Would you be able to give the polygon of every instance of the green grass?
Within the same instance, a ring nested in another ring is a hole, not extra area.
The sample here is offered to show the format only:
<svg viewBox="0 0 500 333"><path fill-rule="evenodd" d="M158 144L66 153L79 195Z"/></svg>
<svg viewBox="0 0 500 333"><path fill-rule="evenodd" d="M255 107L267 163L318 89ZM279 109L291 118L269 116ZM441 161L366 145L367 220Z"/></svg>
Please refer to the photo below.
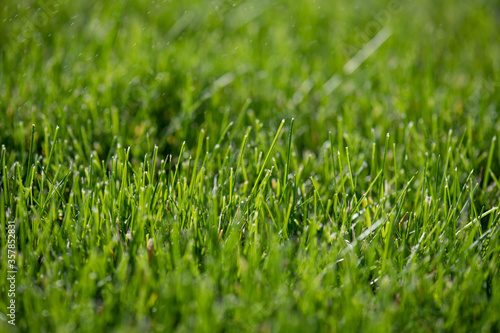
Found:
<svg viewBox="0 0 500 333"><path fill-rule="evenodd" d="M66 332L227 331L290 332L498 332L500 328L500 145L497 139L500 129L500 7L495 1L257 1L121 1L107 2L53 0L45 1L6 1L0 7L0 218L1 228L0 331ZM16 221L16 327L7 324L7 225Z"/></svg>

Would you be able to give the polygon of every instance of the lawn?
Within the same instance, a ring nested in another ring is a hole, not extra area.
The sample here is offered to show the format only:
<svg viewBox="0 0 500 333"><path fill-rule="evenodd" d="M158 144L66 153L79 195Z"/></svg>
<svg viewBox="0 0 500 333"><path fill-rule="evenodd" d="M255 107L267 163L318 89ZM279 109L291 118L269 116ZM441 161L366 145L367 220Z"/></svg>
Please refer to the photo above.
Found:
<svg viewBox="0 0 500 333"><path fill-rule="evenodd" d="M336 0L160 1L6 0L0 6L0 332L500 332L500 92L500 3L482 0L396 0L386 1Z"/></svg>

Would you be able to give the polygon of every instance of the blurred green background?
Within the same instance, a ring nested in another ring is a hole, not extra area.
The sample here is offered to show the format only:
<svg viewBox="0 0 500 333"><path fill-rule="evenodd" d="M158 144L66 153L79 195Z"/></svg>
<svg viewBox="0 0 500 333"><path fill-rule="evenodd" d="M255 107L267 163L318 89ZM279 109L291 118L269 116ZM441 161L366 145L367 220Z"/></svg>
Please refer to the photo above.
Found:
<svg viewBox="0 0 500 333"><path fill-rule="evenodd" d="M217 138L229 122L252 125L257 118L273 132L281 119L294 117L297 121L296 143L299 149L317 150L342 116L353 140L383 138L391 130L399 141L398 130L411 123L425 125L427 131L422 133L430 143L446 136L448 129L455 129L458 137L471 120L478 150L488 147L491 136L500 129L497 115L500 49L499 7L495 1L258 1L50 1L8 1L2 3L0 26L1 46L0 97L1 105L0 141L12 148L22 148L17 137L29 137L30 122L52 131L59 124L64 138L69 127L75 137L87 143L86 156L94 149L104 159L116 136L123 146L134 145L136 156L143 156L147 147L143 136L147 135L165 153L177 152L182 142L192 143L201 126L207 130L209 136ZM343 75L344 65L385 26L392 35L350 75ZM340 85L332 93L323 85L336 74L342 75Z"/></svg>

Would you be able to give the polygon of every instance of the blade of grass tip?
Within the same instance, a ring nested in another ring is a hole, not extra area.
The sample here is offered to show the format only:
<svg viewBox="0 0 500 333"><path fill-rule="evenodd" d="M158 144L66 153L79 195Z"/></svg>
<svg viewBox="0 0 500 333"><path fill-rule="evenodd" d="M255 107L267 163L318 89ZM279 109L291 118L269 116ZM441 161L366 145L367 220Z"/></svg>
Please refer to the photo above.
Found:
<svg viewBox="0 0 500 333"><path fill-rule="evenodd" d="M146 187L146 180L150 180L149 175L150 177L150 172L149 153L149 149L145 154L143 160L142 165L141 163L142 169L141 175L142 183L141 187L142 186Z"/></svg>
<svg viewBox="0 0 500 333"><path fill-rule="evenodd" d="M355 186L355 185L352 172L349 153L349 148L347 147L345 147L346 151L347 162L348 166L350 181L353 193L354 196Z"/></svg>
<svg viewBox="0 0 500 333"><path fill-rule="evenodd" d="M286 190L288 183L288 178L290 159L291 152L292 136L293 132L294 118L292 118L289 132L288 143L287 162L285 166L284 181L283 180L284 186L284 191Z"/></svg>
<svg viewBox="0 0 500 333"><path fill-rule="evenodd" d="M233 184L234 180L233 179L233 175L234 171L232 167L230 169L230 175L229 179L230 183L229 188L229 200L228 205L230 206L232 204L233 188Z"/></svg>
<svg viewBox="0 0 500 333"><path fill-rule="evenodd" d="M344 178L343 169L342 159L340 151L337 151L339 166L340 178L342 190L343 198L342 208L345 208L347 199L346 194L344 182Z"/></svg>
<svg viewBox="0 0 500 333"><path fill-rule="evenodd" d="M54 134L54 136L49 154L48 159L47 157L45 168L47 171L48 172L49 170L51 158L54 150L55 144L56 146L57 135L59 130L59 126L56 126Z"/></svg>
<svg viewBox="0 0 500 333"><path fill-rule="evenodd" d="M423 213L423 208L425 200L426 188L425 190L426 184L427 165L428 163L428 155L429 154L425 153L425 159L423 172L422 177L421 184L418 190L417 194L415 198L415 207L420 197L420 209L418 214L417 219L419 219Z"/></svg>
<svg viewBox="0 0 500 333"><path fill-rule="evenodd" d="M130 147L128 147L126 151L126 155L125 159L123 163L122 173L120 187L119 193L119 197L118 206L120 214L122 213L121 211L124 193L126 188L128 187L127 182L127 177L128 173L127 171L128 167L128 163L127 163L129 159Z"/></svg>
<svg viewBox="0 0 500 333"><path fill-rule="evenodd" d="M28 184L28 179L30 174L32 161L33 150L35 131L35 124L33 124L32 127L31 141L30 146L30 150L28 158L28 163L26 167L25 186L29 185Z"/></svg>
<svg viewBox="0 0 500 333"><path fill-rule="evenodd" d="M258 184L266 165L272 151L281 131L283 126L285 122L284 118L280 125L276 134L269 150L264 160L258 175L255 181L254 185L250 194L250 197L252 197L256 189Z"/></svg>
<svg viewBox="0 0 500 333"><path fill-rule="evenodd" d="M34 164L31 169L31 174L29 178L29 194L30 204L33 205L33 186L35 175L36 168L37 164Z"/></svg>
<svg viewBox="0 0 500 333"><path fill-rule="evenodd" d="M332 162L332 175L334 183L334 188L336 189L337 187L335 169L335 163L334 154L333 141L333 137L331 131L329 133L330 147L330 151Z"/></svg>
<svg viewBox="0 0 500 333"><path fill-rule="evenodd" d="M382 169L381 167L382 172L382 176L379 183L379 193L380 197L383 197L383 191L382 193L383 188L383 184L385 177L385 167L387 154L389 142L390 134L388 133L387 132L385 146L384 155L382 163Z"/></svg>
<svg viewBox="0 0 500 333"><path fill-rule="evenodd" d="M443 174L441 182L438 193L436 194L440 195L443 189L445 183L446 177L447 172L450 158L452 149L451 150L451 146L448 145L448 149L447 156L445 161Z"/></svg>
<svg viewBox="0 0 500 333"><path fill-rule="evenodd" d="M94 155L92 152L90 155L90 174L89 185L89 189L92 190L93 182L93 161Z"/></svg>
<svg viewBox="0 0 500 333"><path fill-rule="evenodd" d="M2 145L2 174L3 182L4 198L4 202L9 205L9 199L8 201L9 196L9 192L8 181L7 173L8 173L6 165L6 149L5 145Z"/></svg>
<svg viewBox="0 0 500 333"><path fill-rule="evenodd" d="M489 172L491 167L493 155L494 153L495 144L496 140L496 136L495 135L492 139L489 153L487 163L483 185L483 194L488 184L489 176Z"/></svg>
<svg viewBox="0 0 500 333"><path fill-rule="evenodd" d="M175 186L175 182L178 170L179 170L180 163L182 158L182 154L184 149L185 143L185 141L184 141L181 146L181 147L178 159L176 166L176 170L175 170L173 178L171 183L169 187L170 187L170 191L168 192L171 192L172 188L172 186Z"/></svg>
<svg viewBox="0 0 500 333"><path fill-rule="evenodd" d="M205 129L201 129L198 140L198 143L196 153L191 179L189 190L189 194L191 195L194 188L195 180L197 176L197 169L199 160L203 146L203 144L205 133Z"/></svg>
<svg viewBox="0 0 500 333"><path fill-rule="evenodd" d="M234 124L234 122L230 122L225 128L222 133L216 145L220 145L221 144L223 139L229 130Z"/></svg>
<svg viewBox="0 0 500 333"><path fill-rule="evenodd" d="M469 210L470 218L478 216L478 214L475 203L474 197L476 189L479 187L479 184L477 183L476 182L474 186L473 184L473 180L471 179L469 181L470 183L469 188L471 189L469 192L470 208Z"/></svg>
<svg viewBox="0 0 500 333"><path fill-rule="evenodd" d="M217 155L213 153L220 148L220 144L221 144L223 139L226 135L229 130L234 124L234 122L230 122L222 132L222 133L218 141L212 150L208 160L209 162L213 161L211 160Z"/></svg>
<svg viewBox="0 0 500 333"><path fill-rule="evenodd" d="M371 160L370 175L371 179L373 179L375 175L376 160L375 159L376 144L374 141L372 144L372 153Z"/></svg>
<svg viewBox="0 0 500 333"><path fill-rule="evenodd" d="M209 163L207 166L207 160L208 162L211 157L211 155L209 152L209 141L210 137L208 135L205 139L206 144L205 147L205 156L202 163L202 168L207 168L211 165Z"/></svg>
<svg viewBox="0 0 500 333"><path fill-rule="evenodd" d="M234 175L234 178L232 182L232 188L231 193L234 193L236 182L238 178L240 170L240 168L242 165L244 152L246 147L246 143L248 138L248 136L251 130L251 127L248 127L242 141L237 162L236 171Z"/></svg>
<svg viewBox="0 0 500 333"><path fill-rule="evenodd" d="M209 148L210 146L210 138L208 135L205 139L205 150L207 155L210 150ZM207 158L208 157L205 157L205 161Z"/></svg>
<svg viewBox="0 0 500 333"><path fill-rule="evenodd" d="M151 180L152 181L154 181L154 179L156 171L157 156L158 152L158 147L155 143L153 150L154 149L153 155L152 166L152 170L150 174Z"/></svg>

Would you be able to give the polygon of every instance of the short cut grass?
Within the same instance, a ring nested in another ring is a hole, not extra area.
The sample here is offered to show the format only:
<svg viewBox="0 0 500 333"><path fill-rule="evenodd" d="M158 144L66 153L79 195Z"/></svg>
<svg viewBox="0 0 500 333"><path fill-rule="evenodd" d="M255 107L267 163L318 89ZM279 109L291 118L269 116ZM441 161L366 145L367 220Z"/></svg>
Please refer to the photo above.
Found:
<svg viewBox="0 0 500 333"><path fill-rule="evenodd" d="M126 1L8 0L0 7L0 247L0 330L44 332L216 332L220 331L263 332L492 332L500 330L500 146L498 142L500 90L500 7L495 1L342 1L193 1ZM16 327L7 324L7 224L16 223Z"/></svg>

